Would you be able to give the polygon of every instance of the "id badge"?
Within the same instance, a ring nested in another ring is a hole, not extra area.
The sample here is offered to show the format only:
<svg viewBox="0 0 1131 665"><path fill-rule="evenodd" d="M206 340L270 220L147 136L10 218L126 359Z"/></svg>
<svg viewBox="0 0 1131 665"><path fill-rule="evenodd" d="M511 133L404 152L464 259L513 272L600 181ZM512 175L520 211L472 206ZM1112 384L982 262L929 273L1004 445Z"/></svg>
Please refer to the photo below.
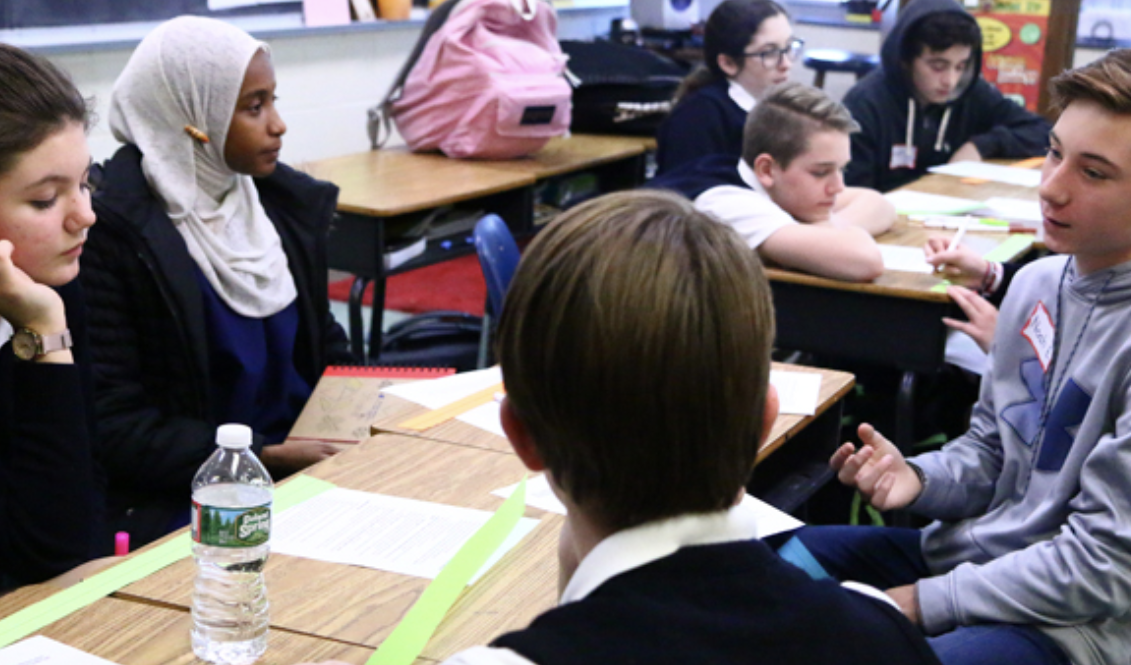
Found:
<svg viewBox="0 0 1131 665"><path fill-rule="evenodd" d="M1039 301L1028 318L1021 331L1022 336L1028 341L1035 351L1043 370L1047 372L1054 352L1055 328L1048 311L1043 302Z"/></svg>
<svg viewBox="0 0 1131 665"><path fill-rule="evenodd" d="M903 168L910 169L914 169L916 161L917 149L915 145L893 145L889 169L899 169Z"/></svg>

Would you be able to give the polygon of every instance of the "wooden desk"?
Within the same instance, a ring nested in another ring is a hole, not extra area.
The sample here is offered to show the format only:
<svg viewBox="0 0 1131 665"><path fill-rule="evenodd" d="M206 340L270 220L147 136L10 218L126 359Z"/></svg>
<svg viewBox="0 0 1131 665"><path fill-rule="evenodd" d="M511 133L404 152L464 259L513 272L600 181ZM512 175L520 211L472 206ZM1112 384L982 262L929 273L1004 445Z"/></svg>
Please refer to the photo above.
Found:
<svg viewBox="0 0 1131 665"><path fill-rule="evenodd" d="M600 192L631 188L643 182L647 140L636 137L575 135L551 140L543 150L530 157L503 161L453 160L438 154L416 154L400 148L371 151L305 163L302 169L313 176L335 183L340 189L338 205L339 216L330 233L328 247L330 268L352 272L356 277L350 296L350 336L355 354L362 358L361 298L370 280L374 283L373 311L371 319L370 358L379 356L386 276L446 260L473 251L470 230L457 230L443 237L430 239L425 253L388 272L383 265L387 234L392 237L446 206L473 216L485 213L497 213L518 237L534 233L535 188L547 192L550 186L580 172L593 172Z"/></svg>
<svg viewBox="0 0 1131 665"><path fill-rule="evenodd" d="M149 603L113 598L105 598L56 622L35 633L122 665L197 665L201 662L193 655L190 641L191 617L187 609L162 607ZM269 632L267 652L257 663L264 665L292 665L302 662L336 659L360 665L373 653L368 648L313 636L273 629ZM24 596L45 597L56 590L33 587L30 594L22 589L14 593ZM421 665L435 663L433 659L420 658L416 662ZM7 616L6 604L0 600L0 616Z"/></svg>
<svg viewBox="0 0 1131 665"><path fill-rule="evenodd" d="M945 316L961 316L960 310L940 288L943 280L936 275L887 271L872 283L851 283L780 269L768 269L775 305L777 325L776 346L818 354L822 356L894 368L904 372L898 396L896 425L893 440L904 451L912 444L911 424L916 373L935 373L943 368L947 329L940 319ZM906 187L911 190L971 198L997 197L1032 198L1037 190L993 183L967 186L952 176L930 175ZM881 244L921 247L929 235L948 235L954 232L922 228L901 217L892 230L877 238ZM1010 234L969 233L967 243L977 243L983 252L1005 241Z"/></svg>
<svg viewBox="0 0 1131 665"><path fill-rule="evenodd" d="M827 470L827 460L840 442L840 422L843 398L854 384L854 377L846 372L775 363L774 369L821 374L822 378L819 402L814 416L779 415L757 458L758 470L751 488L753 494L784 511L792 512L814 493L830 476ZM383 395L378 416L371 425L371 431L400 434L506 453L511 453L511 446L505 438L455 419L449 420L422 432L399 427L404 420L429 412L427 408L394 395Z"/></svg>
<svg viewBox="0 0 1131 665"><path fill-rule="evenodd" d="M271 609L271 630L297 632L376 648L398 623L431 580L370 569L272 554L265 571ZM515 455L397 435L379 435L311 468L308 473L343 487L460 506L494 510L503 502L489 492L519 481L526 471ZM527 515L544 521L459 599L421 656L438 661L462 649L489 641L500 633L524 627L536 616L555 604L557 597L556 537L563 517L527 507ZM176 608L189 608L194 573L193 562L185 559L118 592L120 597L137 601L164 603Z"/></svg>
<svg viewBox="0 0 1131 665"><path fill-rule="evenodd" d="M391 271L384 270L387 226L401 232L443 206L453 206L469 211L496 212L515 230L527 229L532 225L534 177L528 174L489 168L482 162L454 160L437 154L415 154L403 149L394 148L353 154L306 163L302 168L314 177L332 182L339 187L338 215L328 237L328 258L330 267L352 273L355 277L349 300L349 331L353 352L359 358L365 357L361 305L364 291L370 282L374 282L373 309L371 317L370 350L374 357L379 354L387 275L453 258L470 250L461 240L452 251L440 239L424 254Z"/></svg>

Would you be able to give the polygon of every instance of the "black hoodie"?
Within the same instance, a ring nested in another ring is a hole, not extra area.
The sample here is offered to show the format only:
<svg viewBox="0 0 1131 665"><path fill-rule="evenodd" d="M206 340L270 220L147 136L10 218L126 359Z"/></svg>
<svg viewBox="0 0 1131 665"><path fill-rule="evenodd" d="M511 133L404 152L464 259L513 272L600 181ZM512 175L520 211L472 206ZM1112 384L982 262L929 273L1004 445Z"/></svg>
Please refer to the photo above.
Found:
<svg viewBox="0 0 1131 665"><path fill-rule="evenodd" d="M943 105L914 103L912 140L918 151L913 168L890 169L893 145L905 145L913 86L909 73L901 62L902 44L912 25L931 13L954 12L975 21L962 7L952 0L915 0L903 10L893 30L882 44L881 66L857 83L842 100L862 129L852 137L852 158L845 175L846 184L873 188L885 192L918 179L932 166L947 163L956 150L971 140L984 159L1033 157L1047 151L1050 123L1003 96L993 85L981 78L982 53L980 45L972 51L968 70L953 100Z"/></svg>

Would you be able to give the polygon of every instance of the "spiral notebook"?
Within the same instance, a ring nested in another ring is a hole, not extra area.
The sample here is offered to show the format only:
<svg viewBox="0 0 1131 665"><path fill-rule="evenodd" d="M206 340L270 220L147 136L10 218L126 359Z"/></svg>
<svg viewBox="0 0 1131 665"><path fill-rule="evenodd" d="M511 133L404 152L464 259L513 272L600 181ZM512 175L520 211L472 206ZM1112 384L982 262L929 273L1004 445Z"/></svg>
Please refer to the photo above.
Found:
<svg viewBox="0 0 1131 665"><path fill-rule="evenodd" d="M287 438L289 440L315 440L339 444L356 443L370 436L370 424L379 416L384 402L383 389L394 384L442 377L454 374L455 370L450 368L375 366L330 366L325 371Z"/></svg>

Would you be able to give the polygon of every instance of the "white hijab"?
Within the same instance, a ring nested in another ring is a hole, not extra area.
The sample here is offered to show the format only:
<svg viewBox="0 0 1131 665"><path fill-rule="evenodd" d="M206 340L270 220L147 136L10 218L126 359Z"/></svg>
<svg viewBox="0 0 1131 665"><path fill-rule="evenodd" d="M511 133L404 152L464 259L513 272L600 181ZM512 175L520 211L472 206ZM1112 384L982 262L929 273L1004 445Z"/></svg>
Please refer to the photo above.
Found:
<svg viewBox="0 0 1131 665"><path fill-rule="evenodd" d="M161 24L140 43L116 82L111 96L109 124L115 138L140 148L144 175L187 245L190 254L219 296L238 314L260 319L279 312L296 299L296 288L277 232L260 203L252 177L235 173L224 161L224 145L247 67L257 52L269 47L230 24L214 19L185 16ZM186 123L207 134L209 143L200 143L185 132Z"/></svg>

